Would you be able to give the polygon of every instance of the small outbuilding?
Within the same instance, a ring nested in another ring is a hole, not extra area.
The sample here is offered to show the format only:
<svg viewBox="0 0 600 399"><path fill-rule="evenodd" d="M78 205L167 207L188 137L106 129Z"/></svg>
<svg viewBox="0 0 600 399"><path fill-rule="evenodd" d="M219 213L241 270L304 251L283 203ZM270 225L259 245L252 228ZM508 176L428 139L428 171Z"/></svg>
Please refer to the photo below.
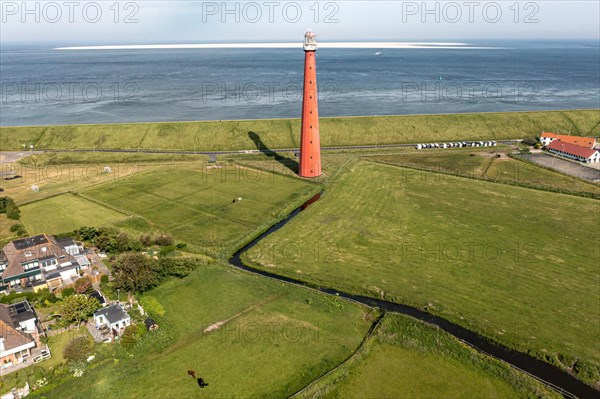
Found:
<svg viewBox="0 0 600 399"><path fill-rule="evenodd" d="M147 318L144 322L146 327L148 331L153 331L158 329L159 327L159 325L151 318Z"/></svg>

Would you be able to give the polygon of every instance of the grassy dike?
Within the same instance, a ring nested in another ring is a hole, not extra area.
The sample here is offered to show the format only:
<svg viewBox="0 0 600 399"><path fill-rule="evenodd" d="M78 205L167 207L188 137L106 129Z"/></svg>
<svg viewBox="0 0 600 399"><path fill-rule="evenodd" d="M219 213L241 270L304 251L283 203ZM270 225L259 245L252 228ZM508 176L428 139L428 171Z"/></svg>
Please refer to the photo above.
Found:
<svg viewBox="0 0 600 399"><path fill-rule="evenodd" d="M267 120L209 121L156 123L16 127L0 127L0 150L22 150L22 144L33 144L39 149L149 149L215 151L222 150L237 150L263 148L282 148L297 147L300 134L300 119L274 119ZM563 132L582 135L600 135L600 110L588 110L458 114L320 118L322 146L385 144L453 140L458 139L506 139L537 135L544 130ZM254 132L259 136L261 143L257 143L250 137L249 132Z"/></svg>

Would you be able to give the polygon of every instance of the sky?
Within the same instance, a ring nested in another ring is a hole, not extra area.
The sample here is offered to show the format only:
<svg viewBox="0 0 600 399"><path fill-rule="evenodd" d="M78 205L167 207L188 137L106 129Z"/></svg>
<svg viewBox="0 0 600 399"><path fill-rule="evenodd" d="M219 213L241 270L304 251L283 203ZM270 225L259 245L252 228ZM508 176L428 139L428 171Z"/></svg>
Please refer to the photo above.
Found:
<svg viewBox="0 0 600 399"><path fill-rule="evenodd" d="M22 42L29 43L49 42L64 45L99 44L162 44L228 42L266 42L301 41L306 29L313 29L321 41L383 41L465 40L469 41L501 39L589 39L600 42L600 2L595 0L584 1L556 0L521 1L512 0L506 1L306 1L136 1L95 0L15 1L0 0L0 43Z"/></svg>

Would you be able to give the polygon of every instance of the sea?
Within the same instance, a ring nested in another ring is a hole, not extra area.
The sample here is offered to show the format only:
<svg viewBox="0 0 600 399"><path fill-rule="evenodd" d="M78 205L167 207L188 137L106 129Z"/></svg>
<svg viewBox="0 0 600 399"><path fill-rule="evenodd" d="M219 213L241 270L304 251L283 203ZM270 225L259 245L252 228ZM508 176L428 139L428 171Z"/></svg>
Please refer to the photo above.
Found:
<svg viewBox="0 0 600 399"><path fill-rule="evenodd" d="M0 81L1 85L0 126L19 126L137 122L282 118L298 118L301 112L304 52L300 49L164 49L128 50L55 50L66 43L23 44L12 43L0 45ZM468 48L384 49L318 49L317 54L317 73L320 117L352 116L555 110L600 108L600 43L596 41L514 41L467 41Z"/></svg>

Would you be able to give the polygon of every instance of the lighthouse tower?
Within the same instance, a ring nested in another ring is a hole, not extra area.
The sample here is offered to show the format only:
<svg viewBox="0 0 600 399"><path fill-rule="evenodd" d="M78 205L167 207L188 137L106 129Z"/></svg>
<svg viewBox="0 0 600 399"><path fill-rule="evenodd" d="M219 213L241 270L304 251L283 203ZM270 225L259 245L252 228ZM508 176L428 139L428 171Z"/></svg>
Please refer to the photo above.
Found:
<svg viewBox="0 0 600 399"><path fill-rule="evenodd" d="M317 46L315 34L310 30L305 34L304 45L305 58L304 67L304 82L301 127L301 142L300 155L299 176L307 178L319 177L321 173L320 144L318 110L318 101L316 71L316 52Z"/></svg>

